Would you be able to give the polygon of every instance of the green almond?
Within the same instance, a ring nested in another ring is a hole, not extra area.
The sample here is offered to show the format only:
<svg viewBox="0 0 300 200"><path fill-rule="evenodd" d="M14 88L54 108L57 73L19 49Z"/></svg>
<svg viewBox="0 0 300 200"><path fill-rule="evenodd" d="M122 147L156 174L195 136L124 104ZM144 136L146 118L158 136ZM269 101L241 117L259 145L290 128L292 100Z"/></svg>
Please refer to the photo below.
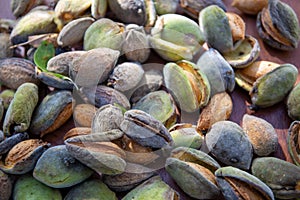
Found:
<svg viewBox="0 0 300 200"><path fill-rule="evenodd" d="M283 100L288 94L297 80L298 72L297 68L291 64L284 64L275 69L256 80L252 89L250 92L251 99L254 106L262 107L262 108L271 106Z"/></svg>
<svg viewBox="0 0 300 200"><path fill-rule="evenodd" d="M14 187L13 195L13 199L20 200L36 199L51 200L61 200L63 199L61 194L59 190L57 189L52 188L40 182L30 175L26 173L26 175L21 176L17 181Z"/></svg>
<svg viewBox="0 0 300 200"><path fill-rule="evenodd" d="M222 53L224 53L233 50L233 42L231 30L230 28L228 19L224 11L219 7L215 5L212 5L205 8L200 12L199 17L199 21L200 29L203 33L206 41L211 47L216 49Z"/></svg>

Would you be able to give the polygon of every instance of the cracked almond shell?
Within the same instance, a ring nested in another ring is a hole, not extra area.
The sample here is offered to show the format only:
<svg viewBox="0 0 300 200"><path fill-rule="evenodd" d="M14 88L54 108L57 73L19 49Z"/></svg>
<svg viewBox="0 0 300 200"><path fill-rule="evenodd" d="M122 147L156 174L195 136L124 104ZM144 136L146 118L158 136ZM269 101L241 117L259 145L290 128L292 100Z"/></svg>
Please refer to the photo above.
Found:
<svg viewBox="0 0 300 200"><path fill-rule="evenodd" d="M220 197L220 190L216 182L214 173L220 166L215 160L205 153L199 150L188 148L182 147L178 147L171 152L171 156L166 160L165 168L168 173L175 181L182 190L190 196L197 199L215 199Z"/></svg>
<svg viewBox="0 0 300 200"><path fill-rule="evenodd" d="M234 167L229 166L227 167L222 167L215 171L216 179L217 182L226 200L227 199L237 199L241 197L244 199L260 199L273 200L275 199L272 191L266 184L256 177L246 172Z"/></svg>
<svg viewBox="0 0 300 200"><path fill-rule="evenodd" d="M246 34L245 39L242 40L240 45L234 50L230 52L226 53L223 54L223 55L226 60L232 67L239 68L244 68L248 66L252 63L258 58L260 51L260 47L259 43L256 38L253 37Z"/></svg>
<svg viewBox="0 0 300 200"><path fill-rule="evenodd" d="M287 140L288 150L290 155L294 162L297 166L300 166L300 153L299 149L300 145L300 122L298 121L294 121L290 126L288 131L288 135L286 139Z"/></svg>
<svg viewBox="0 0 300 200"><path fill-rule="evenodd" d="M204 141L204 137L201 133L197 131L196 126L191 124L185 123L181 123L183 124L175 124L174 126L170 127L169 131L174 141L174 147L188 147L197 149L201 147L201 146Z"/></svg>
<svg viewBox="0 0 300 200"><path fill-rule="evenodd" d="M48 94L42 101L36 109L33 115L30 128L31 133L35 135L39 135L42 137L45 135L54 131L63 125L72 115L72 100L73 100L71 92L66 90L59 90L61 91L56 91Z"/></svg>
<svg viewBox="0 0 300 200"><path fill-rule="evenodd" d="M179 108L187 112L193 112L200 108L204 106L208 103L210 96L210 84L206 75L193 63L188 61L183 60L176 63L168 63L164 66L163 70L164 80L166 86L169 92L170 92L174 99L178 104Z"/></svg>
<svg viewBox="0 0 300 200"><path fill-rule="evenodd" d="M38 88L35 84L31 83L24 83L19 87L15 93L14 97L8 108L6 113L5 116L3 124L3 131L5 135L11 135L16 132L22 132L26 131L29 127L31 122L33 112L38 102Z"/></svg>
<svg viewBox="0 0 300 200"><path fill-rule="evenodd" d="M173 142L172 138L166 127L159 121L149 114L141 110L133 109L124 112L124 119L120 125L120 129L130 138L142 146L151 148L156 149L165 148L171 146Z"/></svg>
<svg viewBox="0 0 300 200"><path fill-rule="evenodd" d="M252 88L254 83L257 79L261 77L267 73L280 66L279 64L273 62L267 61L255 61L255 62L248 66L249 67L239 69L235 71L235 79L237 84L244 89L249 92Z"/></svg>
<svg viewBox="0 0 300 200"><path fill-rule="evenodd" d="M170 94L162 90L158 90L160 91L151 92L146 95L133 105L133 109L143 110L155 118L160 121L168 128L174 124L177 120L176 106Z"/></svg>
<svg viewBox="0 0 300 200"><path fill-rule="evenodd" d="M204 42L204 38L202 33L199 28L196 22L184 16L177 14L166 14L159 17L156 21L155 26L151 30L151 36L149 36L150 43L152 47L162 58L168 61L176 61L184 59L187 60L192 60L193 57L197 52L202 50L201 46Z"/></svg>
<svg viewBox="0 0 300 200"><path fill-rule="evenodd" d="M231 92L234 90L235 86L235 73L233 69L224 58L218 51L212 48L208 49L210 50L204 52L198 60L197 62L197 66L206 76L210 84L211 91L210 95L212 96L216 94L216 93L220 93L226 91Z"/></svg>
<svg viewBox="0 0 300 200"><path fill-rule="evenodd" d="M257 24L258 32L261 38L269 45L277 49L282 50L292 50L297 48L300 37L300 29L297 15L291 7L287 4L278 0L273 0L268 2L268 7L264 8L258 15L257 20Z"/></svg>
<svg viewBox="0 0 300 200"><path fill-rule="evenodd" d="M145 165L151 163L157 159L159 158L159 156L153 149L149 147L143 146L132 139L125 135L122 135L124 136L117 141L115 141L113 142L119 146L119 147L123 149L126 155L126 161L132 163L140 164Z"/></svg>
<svg viewBox="0 0 300 200"><path fill-rule="evenodd" d="M126 154L119 146L109 141L120 138L124 133L117 129L113 129L113 130L106 132L87 134L89 135L83 135L72 137L66 140L65 141L66 147L68 151L71 155L82 163L83 163L87 166L95 171L100 174L108 174L110 175L119 174L125 171L126 164L125 160Z"/></svg>
<svg viewBox="0 0 300 200"><path fill-rule="evenodd" d="M0 169L10 174L24 174L32 170L34 167L37 161L43 153L49 146L49 144L38 139L28 139L30 140L25 140L17 144L10 150L6 156L4 161L0 163Z"/></svg>

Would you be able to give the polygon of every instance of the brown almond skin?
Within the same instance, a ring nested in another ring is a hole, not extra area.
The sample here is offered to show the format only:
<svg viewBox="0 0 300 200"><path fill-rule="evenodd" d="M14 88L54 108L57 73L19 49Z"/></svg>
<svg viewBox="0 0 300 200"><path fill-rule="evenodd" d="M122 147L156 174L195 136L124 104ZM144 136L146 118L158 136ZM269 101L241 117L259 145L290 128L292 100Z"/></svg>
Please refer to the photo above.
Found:
<svg viewBox="0 0 300 200"><path fill-rule="evenodd" d="M54 131L60 127L71 117L72 113L72 103L70 103L65 106L65 107L60 113L57 117L53 124L48 128L45 130L41 132L40 136L43 137L45 135Z"/></svg>
<svg viewBox="0 0 300 200"><path fill-rule="evenodd" d="M263 119L258 117L245 114L243 118L243 122L242 128L243 126L244 131L248 136L253 147L253 150L256 155L261 156L266 156L276 151L276 150L278 146L278 137L276 132L274 128L270 123Z"/></svg>
<svg viewBox="0 0 300 200"><path fill-rule="evenodd" d="M264 7L268 5L268 0L251 0L253 1L245 0L233 0L232 4L231 4L232 6L237 8L244 13L252 15L255 15L259 13Z"/></svg>
<svg viewBox="0 0 300 200"><path fill-rule="evenodd" d="M236 14L231 12L227 12L226 15L228 19L230 28L232 33L233 42L238 42L236 41L243 40L245 38L245 34L246 28L245 24L243 20L240 16Z"/></svg>
<svg viewBox="0 0 300 200"><path fill-rule="evenodd" d="M211 99L209 103L202 111L199 117L197 124L197 130L204 132L211 128L211 127L215 122L229 119L230 116L233 108L233 104L230 96L225 92L221 93L219 93L214 95Z"/></svg>
<svg viewBox="0 0 300 200"><path fill-rule="evenodd" d="M69 138L81 135L86 135L91 133L91 128L89 127L76 127L71 129L65 134L63 139L66 140Z"/></svg>
<svg viewBox="0 0 300 200"><path fill-rule="evenodd" d="M92 121L95 114L97 110L98 109L94 106L90 104L78 104L80 105L76 105L73 112L73 116L76 124L77 125L81 127L91 127Z"/></svg>

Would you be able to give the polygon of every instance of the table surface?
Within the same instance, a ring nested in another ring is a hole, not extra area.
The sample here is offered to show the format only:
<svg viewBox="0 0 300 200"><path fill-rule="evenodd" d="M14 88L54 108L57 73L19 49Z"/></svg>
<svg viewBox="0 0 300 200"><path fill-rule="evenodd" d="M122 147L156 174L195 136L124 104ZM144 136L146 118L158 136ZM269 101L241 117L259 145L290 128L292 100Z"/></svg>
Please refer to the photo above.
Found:
<svg viewBox="0 0 300 200"><path fill-rule="evenodd" d="M285 102L286 100L271 107L259 110L254 112L248 109L251 102L248 93L237 86L231 94L233 102L233 111L230 120L235 122L241 125L242 118L245 113L251 114L263 118L272 124L276 130L279 140L279 147L273 155L277 157L292 162L287 150L286 140L287 130L292 121L287 114ZM256 17L242 14L240 11L230 6L232 0L224 0L224 2L227 6L228 11L237 13L242 17L246 24L246 33L253 36L259 40L261 51L258 60L272 61L280 64L287 63L294 64L299 70L300 64L300 48L287 52L276 50L264 44L260 38L259 38L257 30L255 26L256 21ZM63 135L67 131L73 126L72 119L69 119L68 123L50 136L46 136L45 139L49 141L53 144L61 144ZM10 10L9 4L10 0L0 0L0 18L8 18L12 19L14 18ZM292 7L298 16L300 16L300 2L297 0L282 0ZM165 172L161 172L161 175L165 181L171 184L176 190L181 191ZM183 199L191 199L184 194L182 194ZM299 82L300 75L296 81Z"/></svg>

